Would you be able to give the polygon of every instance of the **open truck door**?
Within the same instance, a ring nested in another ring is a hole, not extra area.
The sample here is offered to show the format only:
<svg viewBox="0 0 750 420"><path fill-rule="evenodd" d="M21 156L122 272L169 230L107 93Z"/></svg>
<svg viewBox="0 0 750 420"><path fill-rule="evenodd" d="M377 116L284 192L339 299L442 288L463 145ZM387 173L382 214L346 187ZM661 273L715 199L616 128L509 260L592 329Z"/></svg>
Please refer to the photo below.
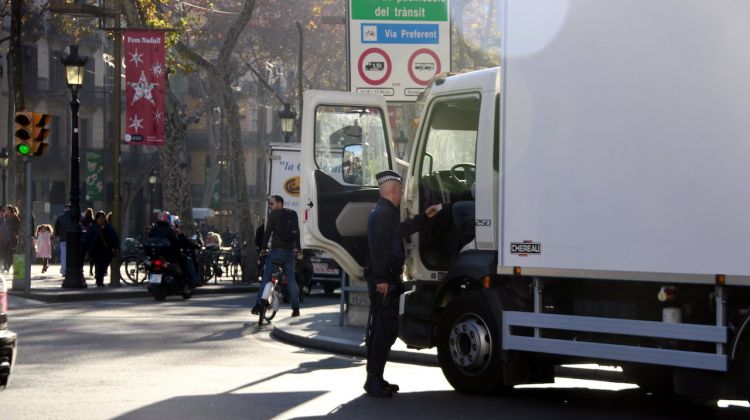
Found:
<svg viewBox="0 0 750 420"><path fill-rule="evenodd" d="M367 233L367 220L379 197L375 175L381 171L393 168L393 160L385 99L381 96L349 93L350 92L308 90L305 94L301 135L302 159L301 206L304 210L301 240L303 248L317 248L328 252L351 277L358 279L362 277L368 254Z"/></svg>

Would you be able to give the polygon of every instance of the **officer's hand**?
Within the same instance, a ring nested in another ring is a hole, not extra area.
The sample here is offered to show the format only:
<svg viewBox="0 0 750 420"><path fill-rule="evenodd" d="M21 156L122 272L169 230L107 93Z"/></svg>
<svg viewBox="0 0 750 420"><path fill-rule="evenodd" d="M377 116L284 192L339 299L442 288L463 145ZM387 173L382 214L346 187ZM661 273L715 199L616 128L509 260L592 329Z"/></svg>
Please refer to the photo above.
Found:
<svg viewBox="0 0 750 420"><path fill-rule="evenodd" d="M431 218L435 216L438 212L442 210L442 204L436 204L429 207L425 210L425 215L429 218Z"/></svg>
<svg viewBox="0 0 750 420"><path fill-rule="evenodd" d="M262 256L266 256L270 254L270 251L268 249L264 249L260 251L260 255Z"/></svg>
<svg viewBox="0 0 750 420"><path fill-rule="evenodd" d="M388 283L379 283L376 285L376 289L378 293L382 294L384 298L387 297L389 287Z"/></svg>

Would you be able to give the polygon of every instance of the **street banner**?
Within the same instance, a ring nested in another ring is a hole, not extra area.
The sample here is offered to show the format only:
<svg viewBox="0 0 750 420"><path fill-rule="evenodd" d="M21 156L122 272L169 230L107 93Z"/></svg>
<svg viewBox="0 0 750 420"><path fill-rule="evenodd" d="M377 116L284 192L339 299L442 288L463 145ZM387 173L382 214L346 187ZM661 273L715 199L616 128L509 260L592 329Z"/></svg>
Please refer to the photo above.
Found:
<svg viewBox="0 0 750 420"><path fill-rule="evenodd" d="M104 186L103 175L102 154L98 152L87 152L86 157L85 195L87 201L103 201L103 192Z"/></svg>
<svg viewBox="0 0 750 420"><path fill-rule="evenodd" d="M166 78L165 53L165 33L158 31L133 31L124 31L124 57L126 68L126 110L125 141L131 145L143 145L160 146L164 145L164 122L165 118L164 109Z"/></svg>
<svg viewBox="0 0 750 420"><path fill-rule="evenodd" d="M349 33L351 92L382 94L389 101L414 101L435 75L450 70L450 5L448 0L349 0Z"/></svg>

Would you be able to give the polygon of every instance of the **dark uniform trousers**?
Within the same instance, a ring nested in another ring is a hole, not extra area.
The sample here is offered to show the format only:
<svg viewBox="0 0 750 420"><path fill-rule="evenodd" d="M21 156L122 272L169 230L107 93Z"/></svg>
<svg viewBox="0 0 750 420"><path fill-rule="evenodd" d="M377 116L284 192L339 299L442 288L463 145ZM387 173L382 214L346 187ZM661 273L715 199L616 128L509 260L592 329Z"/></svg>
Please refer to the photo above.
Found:
<svg viewBox="0 0 750 420"><path fill-rule="evenodd" d="M398 316L401 287L398 280L392 280L389 284L389 291L386 298L375 290L375 285L370 282L368 284L370 303L370 309L367 334L367 370L368 376L373 375L382 378L384 370L391 348L398 336Z"/></svg>

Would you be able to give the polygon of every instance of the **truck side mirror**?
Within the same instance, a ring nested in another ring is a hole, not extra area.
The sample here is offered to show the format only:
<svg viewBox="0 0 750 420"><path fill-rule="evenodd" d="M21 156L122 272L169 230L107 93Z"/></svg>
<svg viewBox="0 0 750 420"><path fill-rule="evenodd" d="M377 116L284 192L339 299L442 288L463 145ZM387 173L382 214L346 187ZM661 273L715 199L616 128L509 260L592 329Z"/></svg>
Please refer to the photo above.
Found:
<svg viewBox="0 0 750 420"><path fill-rule="evenodd" d="M362 157L363 153L363 149L361 144L351 144L344 147L342 162L342 174L344 182L348 184L358 185L362 185L363 179Z"/></svg>

